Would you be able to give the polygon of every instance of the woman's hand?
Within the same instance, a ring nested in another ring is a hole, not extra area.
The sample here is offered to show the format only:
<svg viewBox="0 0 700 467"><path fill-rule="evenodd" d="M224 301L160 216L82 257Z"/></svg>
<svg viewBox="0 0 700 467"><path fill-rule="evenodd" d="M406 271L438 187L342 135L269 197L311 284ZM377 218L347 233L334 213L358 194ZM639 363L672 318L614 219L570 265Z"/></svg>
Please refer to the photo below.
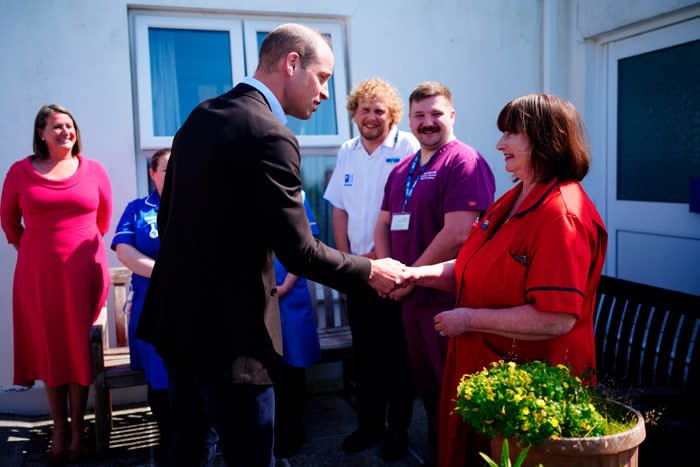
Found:
<svg viewBox="0 0 700 467"><path fill-rule="evenodd" d="M389 298L396 301L401 301L405 298L414 290L415 286L413 283L402 288L397 289L392 292L388 295Z"/></svg>
<svg viewBox="0 0 700 467"><path fill-rule="evenodd" d="M565 334L573 328L577 318L576 314L563 312L539 312L532 304L525 304L511 307L499 308L457 308L439 313L434 317L435 329L442 335L454 336L469 332L480 332L498 335L509 338L532 341L548 340Z"/></svg>
<svg viewBox="0 0 700 467"><path fill-rule="evenodd" d="M299 277L291 273L287 273L284 280L281 284L277 286L277 290L278 298L282 298L289 294L294 287Z"/></svg>
<svg viewBox="0 0 700 467"><path fill-rule="evenodd" d="M437 331L443 336L454 336L462 334L468 331L469 308L457 308L439 313L434 317L435 329Z"/></svg>

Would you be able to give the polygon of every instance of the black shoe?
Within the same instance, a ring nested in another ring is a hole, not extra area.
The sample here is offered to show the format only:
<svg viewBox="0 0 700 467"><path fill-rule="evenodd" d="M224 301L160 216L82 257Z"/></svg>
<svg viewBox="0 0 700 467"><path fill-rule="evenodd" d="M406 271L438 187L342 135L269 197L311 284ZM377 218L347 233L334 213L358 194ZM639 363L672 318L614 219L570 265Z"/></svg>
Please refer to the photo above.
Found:
<svg viewBox="0 0 700 467"><path fill-rule="evenodd" d="M342 444L342 449L347 453L355 453L364 450L381 441L383 437L383 432L374 433L361 430L357 430L345 438Z"/></svg>
<svg viewBox="0 0 700 467"><path fill-rule="evenodd" d="M387 461L395 461L404 457L408 450L408 441L406 432L388 431L385 436L382 454L383 459Z"/></svg>

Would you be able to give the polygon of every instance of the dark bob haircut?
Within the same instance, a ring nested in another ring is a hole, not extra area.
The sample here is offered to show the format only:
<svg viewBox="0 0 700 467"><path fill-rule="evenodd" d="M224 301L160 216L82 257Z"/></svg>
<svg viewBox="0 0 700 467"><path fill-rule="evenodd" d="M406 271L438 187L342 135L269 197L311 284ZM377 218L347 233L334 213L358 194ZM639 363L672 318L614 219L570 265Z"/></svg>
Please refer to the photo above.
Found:
<svg viewBox="0 0 700 467"><path fill-rule="evenodd" d="M573 104L556 96L548 94L529 94L510 101L501 111L497 120L497 127L501 132L522 133L527 136L532 148L531 163L535 182L545 182L555 179L562 181L581 181L587 174L590 164L590 155L585 135L585 129L580 115Z"/></svg>
<svg viewBox="0 0 700 467"><path fill-rule="evenodd" d="M44 129L47 125L49 116L54 113L63 113L71 118L76 135L76 138L72 150L73 155L80 153L81 145L81 140L80 131L76 121L72 114L64 107L58 104L49 104L41 107L36 115L33 134L33 147L34 155L39 159L46 159L49 157L48 148L46 142L42 140L39 131Z"/></svg>

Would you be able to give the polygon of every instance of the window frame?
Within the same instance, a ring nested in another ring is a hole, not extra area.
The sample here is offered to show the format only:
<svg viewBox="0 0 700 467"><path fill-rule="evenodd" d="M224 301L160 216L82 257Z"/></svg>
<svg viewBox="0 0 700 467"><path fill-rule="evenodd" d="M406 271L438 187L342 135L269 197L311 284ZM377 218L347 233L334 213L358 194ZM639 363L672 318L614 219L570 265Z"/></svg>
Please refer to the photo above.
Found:
<svg viewBox="0 0 700 467"><path fill-rule="evenodd" d="M152 102L152 80L150 66L149 27L176 29L218 31L228 32L230 39L232 84L236 85L246 76L252 76L258 63L257 32L268 32L277 26L292 20L281 16L276 19L260 19L238 15L225 16L201 15L193 14L133 12L133 54L135 101L137 123L138 147L142 152L172 145L173 136L156 136L154 132ZM301 21L306 25L330 36L336 60L333 71L335 88L334 99L337 128L336 134L322 135L297 135L301 147L317 148L322 147L338 147L351 136L350 120L345 107L345 100L348 90L348 77L346 67L346 48L344 27L341 21L325 21L316 19Z"/></svg>
<svg viewBox="0 0 700 467"><path fill-rule="evenodd" d="M346 49L345 40L341 24L337 22L326 22L315 20L311 21L303 20L303 24L330 36L335 58L333 74L335 85L335 92L334 99L337 127L337 133L326 135L296 135L301 147L334 147L338 148L345 141L351 137L349 117L345 105L345 101L348 90L348 80L345 62ZM258 60L257 33L270 31L276 27L289 21L287 20L261 20L251 19L243 21L245 53L250 75L257 68Z"/></svg>
<svg viewBox="0 0 700 467"><path fill-rule="evenodd" d="M231 17L187 16L168 14L148 14L138 13L133 15L135 79L137 123L139 139L139 146L142 151L171 146L174 135L170 136L158 136L154 135L152 100L152 81L150 65L150 58L149 29L153 27L159 28L229 32L231 59L231 81L234 85L242 80L246 73L246 67L243 43L245 39L242 33L243 27L243 19Z"/></svg>
<svg viewBox="0 0 700 467"><path fill-rule="evenodd" d="M663 201L646 201L618 199L617 181L618 177L618 83L618 64L620 60L676 46L699 38L700 17L692 17L678 22L652 28L630 35L615 37L604 46L605 79L600 90L605 93L605 118L600 149L604 151L606 169L604 203L606 210L605 218L606 228L609 233L607 254L605 264L605 273L630 280L680 290L678 284L687 284L683 291L691 291L686 281L687 275L682 273L692 269L694 257L688 254L690 241L698 240L700 229L700 217L689 212L689 204ZM654 238L653 255L640 253L648 248L649 243L645 239ZM640 257L657 268L640 268L638 262ZM658 274L657 270L666 271L671 265L680 274L668 273ZM629 244L635 238L637 243Z"/></svg>

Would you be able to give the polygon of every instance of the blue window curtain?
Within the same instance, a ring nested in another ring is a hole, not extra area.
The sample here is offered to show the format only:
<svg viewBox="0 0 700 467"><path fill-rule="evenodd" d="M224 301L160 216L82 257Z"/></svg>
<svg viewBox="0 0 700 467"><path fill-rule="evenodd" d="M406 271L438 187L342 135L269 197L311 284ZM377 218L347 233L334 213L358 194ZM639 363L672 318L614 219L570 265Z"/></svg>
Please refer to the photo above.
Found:
<svg viewBox="0 0 700 467"><path fill-rule="evenodd" d="M221 94L232 87L232 68L229 32L225 31L214 31L159 28L149 28L149 42L153 124L154 136L173 136L195 106L205 99Z"/></svg>

